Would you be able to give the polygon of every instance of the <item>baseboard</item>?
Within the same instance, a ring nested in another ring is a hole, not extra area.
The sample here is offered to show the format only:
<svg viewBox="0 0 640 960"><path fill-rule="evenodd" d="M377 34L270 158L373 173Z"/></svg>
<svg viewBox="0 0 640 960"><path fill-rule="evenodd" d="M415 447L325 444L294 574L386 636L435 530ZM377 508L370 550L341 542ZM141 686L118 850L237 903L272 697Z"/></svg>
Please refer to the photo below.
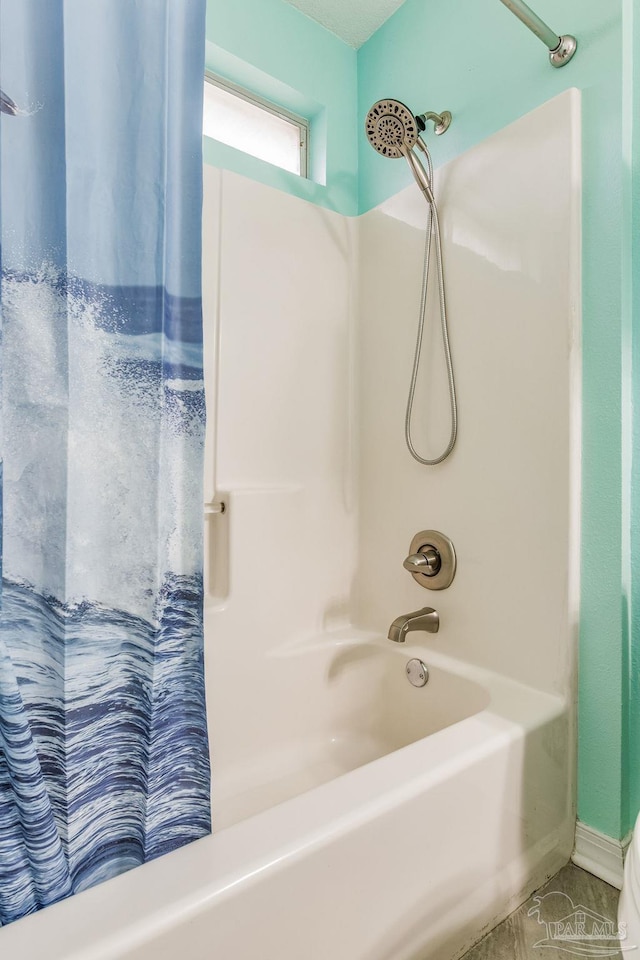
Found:
<svg viewBox="0 0 640 960"><path fill-rule="evenodd" d="M618 889L622 889L624 860L627 848L631 839L631 832L621 840L615 839L601 833L577 820L575 835L575 846L571 859L575 864L603 880Z"/></svg>

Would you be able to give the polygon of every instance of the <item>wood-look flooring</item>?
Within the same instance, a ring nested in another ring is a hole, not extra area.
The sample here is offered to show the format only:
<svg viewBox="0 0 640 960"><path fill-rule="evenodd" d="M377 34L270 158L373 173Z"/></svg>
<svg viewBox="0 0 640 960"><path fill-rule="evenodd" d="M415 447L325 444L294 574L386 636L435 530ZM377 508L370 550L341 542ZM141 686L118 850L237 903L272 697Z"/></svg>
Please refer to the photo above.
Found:
<svg viewBox="0 0 640 960"><path fill-rule="evenodd" d="M564 919L566 906L583 907L617 925L616 915L619 891L570 863L540 890L464 955L463 960L571 960L571 956L585 956L578 946L574 953L570 943L564 943L560 949L540 943L546 939L547 928L538 919L553 921ZM614 960L622 960L623 955L617 948L619 944L615 941L599 941L592 947L606 951L599 954ZM534 898L547 896L546 900L536 902ZM571 904L563 895L571 897Z"/></svg>

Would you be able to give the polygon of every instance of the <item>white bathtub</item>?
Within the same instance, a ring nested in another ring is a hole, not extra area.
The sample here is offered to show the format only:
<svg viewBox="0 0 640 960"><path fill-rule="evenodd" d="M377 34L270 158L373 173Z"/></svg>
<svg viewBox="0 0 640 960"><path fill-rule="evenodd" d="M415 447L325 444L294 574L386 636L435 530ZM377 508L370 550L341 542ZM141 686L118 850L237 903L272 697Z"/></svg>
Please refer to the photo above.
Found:
<svg viewBox="0 0 640 960"><path fill-rule="evenodd" d="M562 700L452 660L421 645L397 645L365 635L330 635L280 652L276 673L290 693L289 706L278 711L281 737L274 738L274 721L256 718L242 730L235 760L216 755L214 730L214 821L219 829L212 836L0 930L0 955L13 960L214 960L447 960L458 956L486 930L568 860L573 840L569 714ZM428 686L414 689L404 675L405 663L418 655L431 667ZM254 730L256 749L251 762L249 729ZM257 678L248 671L248 687Z"/></svg>

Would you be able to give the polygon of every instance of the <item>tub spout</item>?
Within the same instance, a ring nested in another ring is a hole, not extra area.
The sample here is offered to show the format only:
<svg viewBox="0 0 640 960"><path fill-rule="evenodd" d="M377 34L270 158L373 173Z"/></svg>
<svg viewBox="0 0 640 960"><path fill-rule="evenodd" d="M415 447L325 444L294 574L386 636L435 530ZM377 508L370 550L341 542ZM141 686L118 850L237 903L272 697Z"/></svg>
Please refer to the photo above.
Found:
<svg viewBox="0 0 640 960"><path fill-rule="evenodd" d="M425 631L431 633L436 633L439 629L439 615L433 608L427 607L418 611L401 616L394 620L389 629L388 638L395 642L405 642L407 633L414 631Z"/></svg>

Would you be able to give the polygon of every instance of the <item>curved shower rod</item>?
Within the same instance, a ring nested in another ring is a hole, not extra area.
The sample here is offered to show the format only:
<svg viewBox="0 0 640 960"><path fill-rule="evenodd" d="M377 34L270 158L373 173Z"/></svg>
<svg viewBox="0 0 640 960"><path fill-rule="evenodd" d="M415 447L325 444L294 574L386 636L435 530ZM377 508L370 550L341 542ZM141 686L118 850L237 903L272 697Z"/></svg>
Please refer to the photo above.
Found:
<svg viewBox="0 0 640 960"><path fill-rule="evenodd" d="M549 56L552 66L559 68L567 64L575 54L577 47L577 39L571 35L559 36L541 19L533 12L523 0L500 0L503 4L517 16L549 49Z"/></svg>

